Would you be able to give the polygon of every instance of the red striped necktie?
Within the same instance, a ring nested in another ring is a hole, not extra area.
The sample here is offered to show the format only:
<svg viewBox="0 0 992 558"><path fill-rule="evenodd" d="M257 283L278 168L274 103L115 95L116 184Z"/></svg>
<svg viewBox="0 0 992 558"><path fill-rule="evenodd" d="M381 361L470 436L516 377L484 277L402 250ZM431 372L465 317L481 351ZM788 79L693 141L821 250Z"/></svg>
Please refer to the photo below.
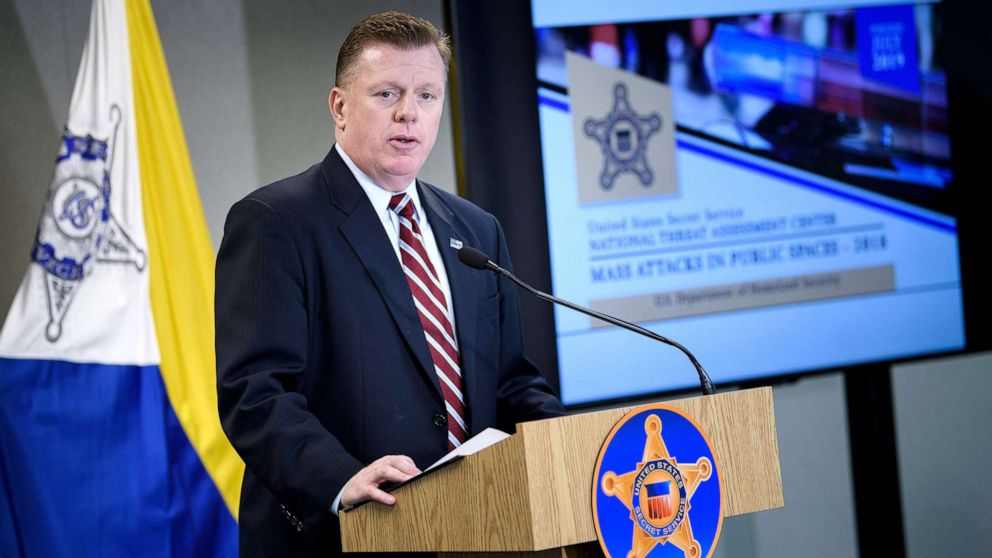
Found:
<svg viewBox="0 0 992 558"><path fill-rule="evenodd" d="M449 451L459 446L467 439L467 430L464 420L465 410L458 350L446 301L439 278L428 257L415 213L414 203L408 194L393 194L388 208L397 214L400 225L399 242L402 266L415 303L431 354L435 371L439 378L447 413L448 439Z"/></svg>

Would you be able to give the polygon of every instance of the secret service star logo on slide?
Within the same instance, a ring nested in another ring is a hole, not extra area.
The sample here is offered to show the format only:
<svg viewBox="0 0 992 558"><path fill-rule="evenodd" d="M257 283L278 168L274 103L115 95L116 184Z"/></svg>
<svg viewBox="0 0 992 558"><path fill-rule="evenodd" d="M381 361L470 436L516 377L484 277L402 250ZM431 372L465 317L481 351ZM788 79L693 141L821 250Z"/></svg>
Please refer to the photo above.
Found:
<svg viewBox="0 0 992 558"><path fill-rule="evenodd" d="M610 190L619 174L623 172L632 172L637 176L643 186L647 187L651 185L654 175L647 161L647 139L662 128L662 118L657 112L644 116L638 114L632 109L628 100L627 86L619 81L614 88L613 107L606 117L599 120L590 118L585 121L584 128L585 134L599 143L605 158L604 167L600 176L600 184L603 189Z"/></svg>

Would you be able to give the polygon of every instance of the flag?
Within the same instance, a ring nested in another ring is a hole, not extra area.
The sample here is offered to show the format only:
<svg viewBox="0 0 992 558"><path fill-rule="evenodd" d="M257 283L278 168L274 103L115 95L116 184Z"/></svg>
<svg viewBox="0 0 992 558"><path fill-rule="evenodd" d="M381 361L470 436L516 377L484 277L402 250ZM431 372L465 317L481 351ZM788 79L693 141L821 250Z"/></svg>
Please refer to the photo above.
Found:
<svg viewBox="0 0 992 558"><path fill-rule="evenodd" d="M148 0L93 0L88 36L27 271L0 332L0 556L233 556L237 554L236 515L243 467L221 430L216 404L213 320L213 254L166 65Z"/></svg>
<svg viewBox="0 0 992 558"><path fill-rule="evenodd" d="M649 516L651 519L660 520L667 518L672 513L670 493L670 481L662 481L646 485Z"/></svg>

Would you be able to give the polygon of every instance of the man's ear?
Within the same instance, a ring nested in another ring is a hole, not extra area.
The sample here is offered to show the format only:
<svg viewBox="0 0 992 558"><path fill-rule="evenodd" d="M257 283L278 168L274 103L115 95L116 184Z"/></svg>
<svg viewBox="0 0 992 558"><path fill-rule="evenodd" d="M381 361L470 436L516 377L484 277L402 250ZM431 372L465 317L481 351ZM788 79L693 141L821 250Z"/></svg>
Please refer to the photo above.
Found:
<svg viewBox="0 0 992 558"><path fill-rule="evenodd" d="M338 87L334 87L330 92L328 98L328 107L331 115L335 123L335 127L341 130L345 130L345 112L343 91Z"/></svg>

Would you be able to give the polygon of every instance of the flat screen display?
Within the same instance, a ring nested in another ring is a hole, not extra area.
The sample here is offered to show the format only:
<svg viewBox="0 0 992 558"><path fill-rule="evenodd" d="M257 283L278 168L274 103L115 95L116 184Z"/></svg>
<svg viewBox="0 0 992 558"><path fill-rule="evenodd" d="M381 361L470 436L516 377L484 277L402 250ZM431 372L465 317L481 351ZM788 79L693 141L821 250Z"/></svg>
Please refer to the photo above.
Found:
<svg viewBox="0 0 992 558"><path fill-rule="evenodd" d="M965 344L956 216L949 209L948 189L953 185L945 72L940 64L941 24L939 3L786 1L774 2L570 2L533 0L532 10L537 49L538 100L553 294L620 317L688 345L718 384L957 350ZM571 405L691 388L698 383L693 367L679 351L562 308L554 309L562 399Z"/></svg>

